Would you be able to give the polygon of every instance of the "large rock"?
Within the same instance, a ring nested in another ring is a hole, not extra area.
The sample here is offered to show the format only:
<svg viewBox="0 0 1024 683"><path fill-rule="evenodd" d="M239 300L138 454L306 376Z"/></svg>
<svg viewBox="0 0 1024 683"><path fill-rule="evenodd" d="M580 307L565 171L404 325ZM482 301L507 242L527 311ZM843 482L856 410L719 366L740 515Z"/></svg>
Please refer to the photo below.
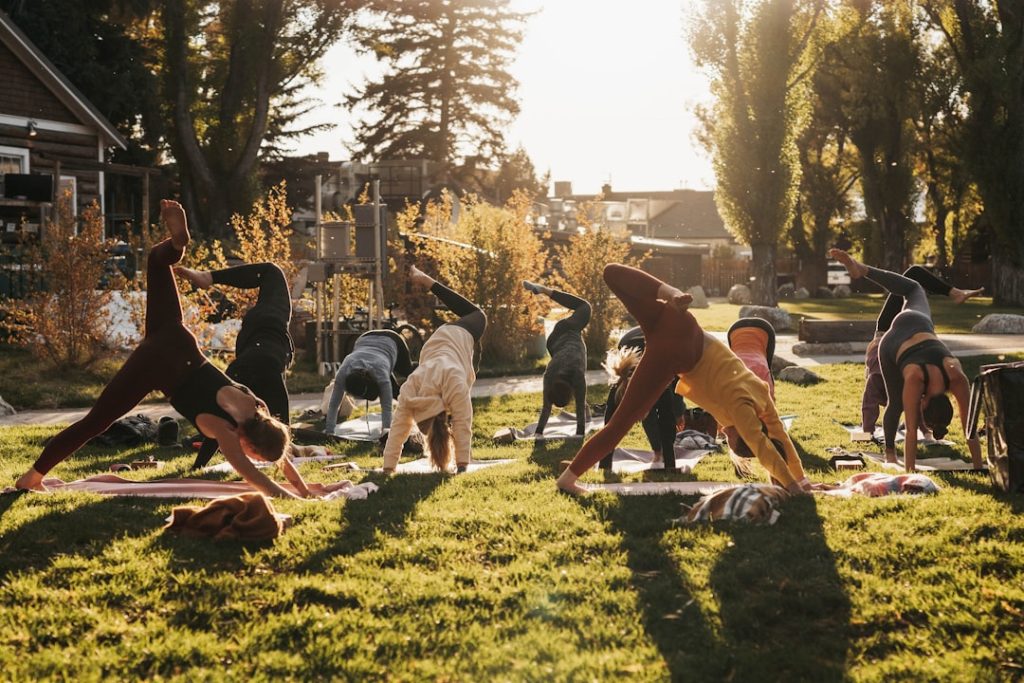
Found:
<svg viewBox="0 0 1024 683"><path fill-rule="evenodd" d="M778 379L784 381L800 385L808 385L815 384L822 381L821 377L810 370L806 368L798 366L784 368L779 374Z"/></svg>
<svg viewBox="0 0 1024 683"><path fill-rule="evenodd" d="M690 305L691 308L709 308L709 303L704 290L699 284L687 290L694 299Z"/></svg>
<svg viewBox="0 0 1024 683"><path fill-rule="evenodd" d="M825 286L819 286L816 290L816 297L819 298L830 299L834 297L834 293L829 287Z"/></svg>
<svg viewBox="0 0 1024 683"><path fill-rule="evenodd" d="M803 287L799 287L794 293L794 298L800 300L809 299L810 295L809 291Z"/></svg>
<svg viewBox="0 0 1024 683"><path fill-rule="evenodd" d="M16 410L7 402L0 396L0 416L7 416L16 414Z"/></svg>
<svg viewBox="0 0 1024 683"><path fill-rule="evenodd" d="M779 299L792 299L795 295L795 286L791 283L785 283L778 288L777 293Z"/></svg>
<svg viewBox="0 0 1024 683"><path fill-rule="evenodd" d="M978 323L972 328L972 332L982 334L1024 334L1024 316L1012 314L988 314Z"/></svg>
<svg viewBox="0 0 1024 683"><path fill-rule="evenodd" d="M730 289L728 293L728 302L735 305L748 305L752 301L750 289L746 285L740 284L735 284Z"/></svg>
<svg viewBox="0 0 1024 683"><path fill-rule="evenodd" d="M777 332L788 329L793 329L793 322L789 313L782 309L764 306L751 306L742 306L739 313L739 318L750 317L760 318L769 321Z"/></svg>
<svg viewBox="0 0 1024 683"><path fill-rule="evenodd" d="M851 288L847 285L841 284L834 287L832 291L833 298L847 298L851 296L852 292Z"/></svg>

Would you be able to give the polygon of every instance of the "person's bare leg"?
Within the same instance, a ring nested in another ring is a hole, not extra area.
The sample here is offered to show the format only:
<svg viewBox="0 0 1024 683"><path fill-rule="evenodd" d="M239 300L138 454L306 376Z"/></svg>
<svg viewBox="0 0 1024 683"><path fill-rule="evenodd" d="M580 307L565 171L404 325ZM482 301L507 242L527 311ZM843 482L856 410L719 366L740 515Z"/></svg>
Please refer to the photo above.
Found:
<svg viewBox="0 0 1024 683"><path fill-rule="evenodd" d="M828 256L833 259L840 262L847 270L852 279L856 279L863 278L869 273L866 265L854 259L846 252L839 249L833 248L828 251Z"/></svg>
<svg viewBox="0 0 1024 683"><path fill-rule="evenodd" d="M207 271L194 270L180 266L176 266L172 269L176 275L186 280L196 289L207 289L213 286L213 276L211 272Z"/></svg>
<svg viewBox="0 0 1024 683"><path fill-rule="evenodd" d="M187 224L187 220L182 206L176 201L165 199L161 201L161 217L169 231L172 244L176 249L183 249L190 243L190 236Z"/></svg>
<svg viewBox="0 0 1024 683"><path fill-rule="evenodd" d="M953 287L948 296L957 304L961 304L969 299L984 293L984 288L965 290Z"/></svg>
<svg viewBox="0 0 1024 683"><path fill-rule="evenodd" d="M424 288L425 289L430 289L436 281L436 280L413 265L409 269L409 278L412 283Z"/></svg>
<svg viewBox="0 0 1024 683"><path fill-rule="evenodd" d="M657 298L666 302L680 311L686 311L691 303L693 299L692 295L666 283L662 283L657 292Z"/></svg>

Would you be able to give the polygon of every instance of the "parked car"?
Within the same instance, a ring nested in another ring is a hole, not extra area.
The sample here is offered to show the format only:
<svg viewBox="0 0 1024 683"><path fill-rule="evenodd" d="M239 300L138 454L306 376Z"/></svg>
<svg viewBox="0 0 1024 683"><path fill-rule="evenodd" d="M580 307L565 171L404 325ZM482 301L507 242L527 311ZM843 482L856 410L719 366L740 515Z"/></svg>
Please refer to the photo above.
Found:
<svg viewBox="0 0 1024 683"><path fill-rule="evenodd" d="M829 260L827 264L827 285L831 287L839 285L851 285L851 279L847 270L839 261Z"/></svg>

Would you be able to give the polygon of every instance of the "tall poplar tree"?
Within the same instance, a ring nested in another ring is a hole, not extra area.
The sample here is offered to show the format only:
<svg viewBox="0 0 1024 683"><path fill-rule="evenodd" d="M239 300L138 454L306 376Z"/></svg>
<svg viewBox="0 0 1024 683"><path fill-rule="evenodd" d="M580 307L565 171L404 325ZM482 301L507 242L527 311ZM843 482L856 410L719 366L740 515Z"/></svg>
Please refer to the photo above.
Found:
<svg viewBox="0 0 1024 683"><path fill-rule="evenodd" d="M752 248L752 296L755 303L774 306L777 302L775 260L778 241L791 224L797 200L800 168L796 142L804 125L809 104L808 87L818 21L825 8L825 1L763 0L748 3L741 0L705 0L690 30L691 47L697 64L712 73L713 110L704 115L705 138L710 144L717 184L714 197L728 229Z"/></svg>
<svg viewBox="0 0 1024 683"><path fill-rule="evenodd" d="M368 13L357 29L357 43L362 50L373 53L387 68L379 79L364 85L348 98L349 105L366 113L356 129L352 152L361 159L424 158L442 162L455 181L479 166L496 167L506 154L505 127L520 110L514 93L519 83L507 71L524 34L522 28L527 14L510 9L510 0L370 0Z"/></svg>

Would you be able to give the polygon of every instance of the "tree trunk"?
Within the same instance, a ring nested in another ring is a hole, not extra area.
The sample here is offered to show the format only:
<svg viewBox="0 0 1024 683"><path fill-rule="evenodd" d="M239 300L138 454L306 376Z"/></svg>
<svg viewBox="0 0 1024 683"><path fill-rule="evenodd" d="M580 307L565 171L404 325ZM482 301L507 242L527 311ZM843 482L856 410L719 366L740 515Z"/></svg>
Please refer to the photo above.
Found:
<svg viewBox="0 0 1024 683"><path fill-rule="evenodd" d="M775 262L776 244L752 244L752 273L751 290L752 300L754 304L773 307L777 305L777 294Z"/></svg>
<svg viewBox="0 0 1024 683"><path fill-rule="evenodd" d="M996 304L1019 306L1024 305L1024 270L1014 263L1012 254L1001 248L997 244L992 252L992 274L991 291Z"/></svg>

